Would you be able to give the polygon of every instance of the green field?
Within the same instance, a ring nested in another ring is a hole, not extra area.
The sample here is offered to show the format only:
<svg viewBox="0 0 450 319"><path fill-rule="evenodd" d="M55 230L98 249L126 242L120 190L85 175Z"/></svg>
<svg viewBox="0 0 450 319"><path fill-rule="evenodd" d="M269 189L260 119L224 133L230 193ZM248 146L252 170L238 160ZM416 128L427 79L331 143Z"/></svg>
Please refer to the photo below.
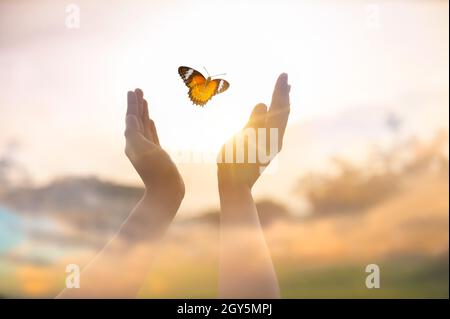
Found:
<svg viewBox="0 0 450 319"><path fill-rule="evenodd" d="M387 260L378 264L380 268L381 287L377 289L368 289L365 285L366 276L365 269L366 264L338 265L327 265L319 267L295 267L299 262L287 262L279 263L275 262L283 298L449 298L449 271L448 256L439 258L407 258ZM170 266L158 265L148 282L143 288L140 295L141 298L217 298L217 262L211 260L201 265L191 262L181 261Z"/></svg>
<svg viewBox="0 0 450 319"><path fill-rule="evenodd" d="M365 280L368 274L364 271L366 265L353 265L329 267L318 270L309 269L300 272L288 267L282 270L279 275L283 298L449 298L449 272L448 257L430 260L413 260L385 261L380 264L380 289L369 289L365 287Z"/></svg>

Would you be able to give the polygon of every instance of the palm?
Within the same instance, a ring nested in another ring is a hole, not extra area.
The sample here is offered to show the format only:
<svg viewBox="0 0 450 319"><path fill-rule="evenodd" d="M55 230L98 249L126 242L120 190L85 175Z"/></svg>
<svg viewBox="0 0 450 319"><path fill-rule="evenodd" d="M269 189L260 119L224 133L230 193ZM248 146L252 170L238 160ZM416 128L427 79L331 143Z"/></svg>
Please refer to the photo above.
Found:
<svg viewBox="0 0 450 319"><path fill-rule="evenodd" d="M170 183L171 181L180 179L177 168L168 155L160 146L158 135L154 122L149 116L147 101L143 97L143 92L138 89L134 92L128 92L128 104L126 120L126 129L125 133L126 139L126 145L125 152L143 181L147 187L157 184Z"/></svg>

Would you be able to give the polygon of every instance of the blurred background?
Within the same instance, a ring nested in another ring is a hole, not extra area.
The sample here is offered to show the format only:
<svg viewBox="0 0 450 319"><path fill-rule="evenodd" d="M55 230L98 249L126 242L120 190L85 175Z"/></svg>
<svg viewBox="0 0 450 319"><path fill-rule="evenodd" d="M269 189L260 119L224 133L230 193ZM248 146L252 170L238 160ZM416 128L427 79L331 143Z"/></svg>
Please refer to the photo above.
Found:
<svg viewBox="0 0 450 319"><path fill-rule="evenodd" d="M0 297L54 297L64 286L66 264L74 263L84 266L110 239L143 193L142 184L124 155L124 115L127 89L143 88L163 146L171 152L185 180L187 195L164 241L164 247L138 296L144 298L172 297L191 298L217 297L219 200L217 192L214 158L222 143L246 122L252 107L259 102L269 103L276 75L287 71L291 87L291 113L283 149L276 166L261 178L253 189L260 218L285 298L449 298L449 194L449 1L194 1L50 1L0 0ZM176 72L181 64L214 74L226 72L231 89L213 98L204 109L193 106L187 98L187 90ZM374 263L381 267L381 289L366 289L365 266ZM72 24L75 13L79 12L79 24Z"/></svg>

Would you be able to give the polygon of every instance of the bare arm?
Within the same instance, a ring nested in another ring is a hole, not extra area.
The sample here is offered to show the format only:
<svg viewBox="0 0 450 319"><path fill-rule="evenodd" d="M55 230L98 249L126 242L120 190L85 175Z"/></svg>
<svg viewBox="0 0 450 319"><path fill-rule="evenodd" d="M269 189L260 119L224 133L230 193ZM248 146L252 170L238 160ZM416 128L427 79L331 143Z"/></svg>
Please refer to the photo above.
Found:
<svg viewBox="0 0 450 319"><path fill-rule="evenodd" d="M237 187L232 189L220 186L221 210L220 265L219 292L221 298L279 298L280 294L276 275L260 224L257 211L251 193L250 189Z"/></svg>
<svg viewBox="0 0 450 319"><path fill-rule="evenodd" d="M145 185L145 193L139 202L129 215L113 238L94 259L81 271L80 288L65 289L56 297L61 298L109 298L113 297L128 298L134 298L142 285L158 247L158 242L171 222L184 196L184 185L176 167L168 155L160 146L155 124L149 117L147 101L143 97L143 92L139 89L128 92L128 105L126 119L126 146L125 153L142 179ZM127 241L122 240L123 234L127 235Z"/></svg>
<svg viewBox="0 0 450 319"><path fill-rule="evenodd" d="M221 208L221 243L219 289L221 298L280 298L280 292L276 275L260 224L256 207L253 200L251 190L261 173L262 167L269 163L252 162L248 150L258 150L261 146L259 142L260 134L256 134L258 142L246 140L244 162L238 162L236 153L240 152L238 140L242 138L242 134L250 135L248 129L258 132L259 128L269 133L270 128L276 128L278 133L276 153L280 152L289 113L289 93L290 87L287 82L287 75L282 73L276 82L271 105L269 109L263 104L258 104L254 109L248 123L245 128L225 144L219 157L218 170L218 180ZM229 149L235 149L235 155L231 163L226 158L227 143ZM269 148L268 143L263 146Z"/></svg>

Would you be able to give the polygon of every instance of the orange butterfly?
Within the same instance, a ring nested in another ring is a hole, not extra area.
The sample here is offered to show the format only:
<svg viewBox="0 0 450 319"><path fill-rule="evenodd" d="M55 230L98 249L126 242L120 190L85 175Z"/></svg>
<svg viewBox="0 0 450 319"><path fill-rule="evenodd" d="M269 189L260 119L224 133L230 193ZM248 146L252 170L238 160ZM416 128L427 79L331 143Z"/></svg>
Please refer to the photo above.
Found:
<svg viewBox="0 0 450 319"><path fill-rule="evenodd" d="M203 106L215 95L223 92L228 89L229 83L222 79L216 79L212 80L208 73L208 78L206 78L199 72L191 68L185 66L181 66L178 68L178 72L184 82L189 89L188 95L190 99L194 104L198 105Z"/></svg>

